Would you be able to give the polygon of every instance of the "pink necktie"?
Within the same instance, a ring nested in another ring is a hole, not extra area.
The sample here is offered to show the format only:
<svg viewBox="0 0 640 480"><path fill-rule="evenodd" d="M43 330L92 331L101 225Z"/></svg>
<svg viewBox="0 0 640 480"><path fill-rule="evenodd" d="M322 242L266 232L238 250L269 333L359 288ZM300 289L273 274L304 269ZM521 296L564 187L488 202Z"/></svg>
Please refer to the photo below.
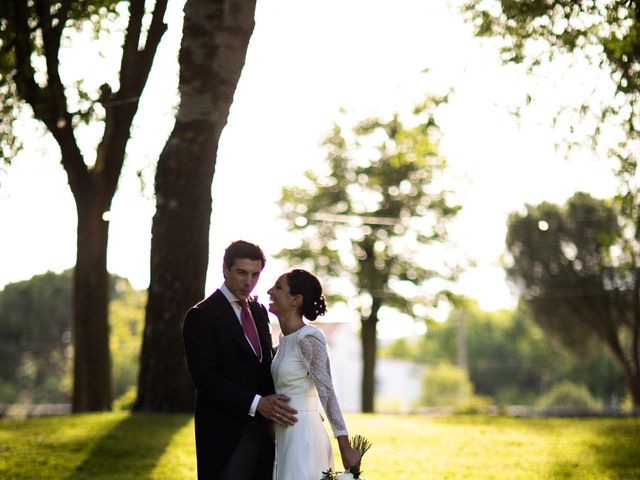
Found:
<svg viewBox="0 0 640 480"><path fill-rule="evenodd" d="M252 347L257 357L261 359L261 349L255 324L251 316L249 311L247 302L240 300L239 303L241 307L241 321L244 332Z"/></svg>

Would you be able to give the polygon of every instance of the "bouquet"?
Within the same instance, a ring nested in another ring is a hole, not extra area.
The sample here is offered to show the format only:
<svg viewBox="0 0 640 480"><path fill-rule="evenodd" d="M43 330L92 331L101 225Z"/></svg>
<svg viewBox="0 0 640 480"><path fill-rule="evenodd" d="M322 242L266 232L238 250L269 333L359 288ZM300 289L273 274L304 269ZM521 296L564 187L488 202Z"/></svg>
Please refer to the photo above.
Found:
<svg viewBox="0 0 640 480"><path fill-rule="evenodd" d="M323 476L320 480L366 480L366 478L361 477L361 473L360 465L351 466L347 471L341 472L334 472L332 469L322 472ZM367 439L360 435L356 435L350 439L351 446L359 452L362 458L372 445L372 443Z"/></svg>

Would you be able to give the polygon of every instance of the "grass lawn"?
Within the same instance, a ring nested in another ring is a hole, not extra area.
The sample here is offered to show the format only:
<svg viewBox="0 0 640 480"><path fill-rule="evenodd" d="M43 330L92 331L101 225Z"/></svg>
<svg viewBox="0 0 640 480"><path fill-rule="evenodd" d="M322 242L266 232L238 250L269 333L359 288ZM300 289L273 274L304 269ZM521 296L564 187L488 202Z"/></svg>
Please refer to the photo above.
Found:
<svg viewBox="0 0 640 480"><path fill-rule="evenodd" d="M375 444L364 458L363 469L368 480L518 479L640 480L640 418L598 419L522 419L476 416L431 417L351 414L346 416L350 433L366 435ZM80 479L165 479L169 480L196 479L192 416L188 415L172 415L105 413L21 420L0 419L0 478L9 480Z"/></svg>

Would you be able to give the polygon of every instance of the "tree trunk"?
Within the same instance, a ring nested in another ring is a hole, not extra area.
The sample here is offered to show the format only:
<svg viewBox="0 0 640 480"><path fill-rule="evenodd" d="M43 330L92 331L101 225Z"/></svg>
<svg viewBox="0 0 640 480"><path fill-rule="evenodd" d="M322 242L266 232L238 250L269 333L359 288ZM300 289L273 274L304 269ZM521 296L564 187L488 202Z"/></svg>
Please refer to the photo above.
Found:
<svg viewBox="0 0 640 480"><path fill-rule="evenodd" d="M640 374L636 374L632 375L630 380L628 381L628 385L629 391L631 395L632 404L634 413L640 413Z"/></svg>
<svg viewBox="0 0 640 480"><path fill-rule="evenodd" d="M92 195L88 195L77 203L78 218L77 235L77 256L74 277L73 297L74 373L72 404L73 412L111 410L112 386L109 346L108 307L108 274L106 264L108 229L108 223L102 219L103 214L108 208L109 200L99 199Z"/></svg>
<svg viewBox="0 0 640 480"><path fill-rule="evenodd" d="M181 331L182 323L187 310L203 297L209 253L209 235L211 212L211 189L220 135L225 124L244 62L249 41L254 25L255 1L227 0L188 0L185 6L185 17L180 55L180 106L173 131L159 159L155 183L157 204L152 226L151 268L137 397L133 410L156 411L192 411L194 403L194 388L187 369Z"/></svg>
<svg viewBox="0 0 640 480"><path fill-rule="evenodd" d="M159 159L156 175L157 206L153 221L151 248L151 272L142 348L137 400L133 409L151 411L192 411L194 404L194 389L187 369L181 332L182 321L187 310L203 297L208 258L209 227L211 212L211 187L214 165L210 158L217 148L217 141L211 133L211 124L177 123Z"/></svg>
<svg viewBox="0 0 640 480"><path fill-rule="evenodd" d="M602 337L603 341L616 362L617 362L622 373L627 387L627 391L631 396L632 403L635 411L640 411L640 370L633 360L630 361L624 351L618 339L617 335L613 335L608 337Z"/></svg>
<svg viewBox="0 0 640 480"><path fill-rule="evenodd" d="M631 340L631 373L628 382L628 386L633 404L633 411L640 414L640 268L636 267L634 273L634 322L632 327ZM636 266L639 263L636 259Z"/></svg>
<svg viewBox="0 0 640 480"><path fill-rule="evenodd" d="M458 312L457 319L458 323L457 340L457 359L458 367L469 375L468 363L467 350L467 345L466 336L467 338L465 313L462 309Z"/></svg>
<svg viewBox="0 0 640 480"><path fill-rule="evenodd" d="M363 367L362 377L361 408L363 413L373 413L375 409L374 401L375 397L375 371L377 355L377 332L378 312L382 303L374 297L370 315L368 317L361 320L361 336Z"/></svg>

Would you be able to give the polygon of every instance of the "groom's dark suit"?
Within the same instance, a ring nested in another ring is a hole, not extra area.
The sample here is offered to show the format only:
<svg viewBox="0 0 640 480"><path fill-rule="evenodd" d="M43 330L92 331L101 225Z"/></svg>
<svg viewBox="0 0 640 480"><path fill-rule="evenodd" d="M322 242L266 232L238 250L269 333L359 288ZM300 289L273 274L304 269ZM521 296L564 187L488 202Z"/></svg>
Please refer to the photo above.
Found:
<svg viewBox="0 0 640 480"><path fill-rule="evenodd" d="M263 354L262 362L257 358L246 339L238 318L227 298L219 289L211 295L188 311L183 328L183 334L189 369L197 390L195 414L195 424L198 478L202 480L217 479L236 449L245 429L251 428L260 432L257 436L260 442L265 442L272 462L273 452L272 424L257 412L253 418L248 413L255 395L267 396L275 392L270 372L272 345L267 312L263 306L254 302L248 303L258 331ZM267 469L264 478L270 478L271 472Z"/></svg>

